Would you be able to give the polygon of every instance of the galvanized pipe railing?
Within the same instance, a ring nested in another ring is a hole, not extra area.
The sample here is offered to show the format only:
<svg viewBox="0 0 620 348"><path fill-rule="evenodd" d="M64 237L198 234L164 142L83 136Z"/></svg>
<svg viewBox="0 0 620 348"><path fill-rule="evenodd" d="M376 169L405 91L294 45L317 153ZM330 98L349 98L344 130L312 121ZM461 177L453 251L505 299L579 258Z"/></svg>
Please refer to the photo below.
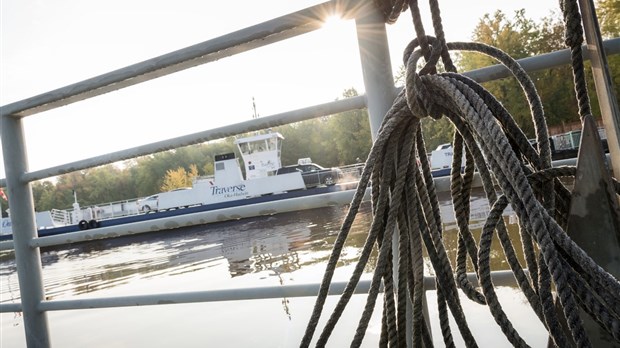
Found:
<svg viewBox="0 0 620 348"><path fill-rule="evenodd" d="M319 284L313 284L304 284L216 290L142 295L72 300L56 300L42 301L38 307L39 311L50 311L107 308L114 307L125 307L206 302L250 300L317 296ZM495 286L517 286L516 281L511 271L496 271L491 274ZM333 282L329 290L329 295L341 295L346 286L347 282ZM0 304L0 312L18 312L22 310L22 305L18 303ZM367 294L370 287L370 280L361 280L355 290L355 294ZM436 290L435 277L426 276L424 280L424 291ZM477 287L477 278L474 273L470 273L467 278Z"/></svg>
<svg viewBox="0 0 620 348"><path fill-rule="evenodd" d="M150 154L165 150L223 138L229 136L263 129L357 109L365 108L367 96L364 95L326 103L250 120L226 126L160 141L103 155L31 172L26 172L22 175L21 180L31 182L48 178L79 170L90 168ZM527 72L531 72L548 69L568 64L570 63L570 53L567 49L517 60ZM485 82L510 76L510 72L502 65L495 65L462 73L478 82ZM620 37L604 41L603 45L608 55L620 54ZM7 187L6 179L2 178L0 182L0 187ZM590 58L588 52L584 49L585 58ZM74 85L86 84L85 80ZM400 89L395 89L393 93L397 94ZM1 107L0 112L4 112L4 107Z"/></svg>
<svg viewBox="0 0 620 348"><path fill-rule="evenodd" d="M291 38L319 29L330 15L338 14L345 18L355 18L362 7L359 0L330 1L289 14L169 53L123 68L48 92L20 101L3 106L0 112L0 116L24 117L97 96L151 80L190 68Z"/></svg>
<svg viewBox="0 0 620 348"><path fill-rule="evenodd" d="M248 132L260 130L287 124L335 114L356 109L362 109L366 107L366 100L364 95L345 99L273 115L207 130L156 142L91 158L23 174L21 180L25 182L30 182L89 168L147 155L163 151L223 138Z"/></svg>
<svg viewBox="0 0 620 348"><path fill-rule="evenodd" d="M30 182L77 170L88 168L169 149L263 128L368 106L374 136L381 119L391 104L395 90L390 82L392 78L384 24L380 22L375 8L367 5L373 2L352 0L348 1L332 1L287 15L217 38L43 94L0 107L0 126L7 178L0 180L0 185L8 188L14 231L15 254L22 302L19 307L23 313L28 347L48 347L50 342L46 311L53 310L102 307L109 302L112 306L129 305L137 300L162 304L167 295L180 302L187 296L182 294L119 297L112 300L104 299L92 299L85 302L73 300L63 301L45 301L39 247L32 247L36 236L34 209ZM22 121L24 117L113 91L236 54L306 33L320 28L325 17L338 12L345 17L356 18L360 48L365 47L362 53L375 51L380 54L376 57L361 55L367 96L359 97L273 116L271 119L264 118L159 142L29 173ZM620 53L620 38L605 42L609 54ZM200 297L227 298L223 295L211 292L191 295ZM0 305L0 311L14 310L16 305ZM364 30L365 25L379 31L373 32ZM487 69L465 74L473 76ZM241 291L236 289L237 296L229 299L237 299ZM568 57L567 53L559 53L564 57ZM499 68L486 68L495 71ZM256 288L248 291L261 291ZM549 62L549 67L556 65Z"/></svg>

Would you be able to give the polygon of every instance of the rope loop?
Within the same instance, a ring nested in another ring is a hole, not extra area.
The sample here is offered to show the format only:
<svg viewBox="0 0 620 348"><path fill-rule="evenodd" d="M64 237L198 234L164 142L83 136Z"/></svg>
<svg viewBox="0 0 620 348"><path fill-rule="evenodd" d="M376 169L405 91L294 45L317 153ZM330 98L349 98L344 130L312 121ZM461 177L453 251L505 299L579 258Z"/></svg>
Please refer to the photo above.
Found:
<svg viewBox="0 0 620 348"><path fill-rule="evenodd" d="M561 0L560 3L563 14L565 24L567 29L565 32L565 44L570 47L574 47L583 43L583 29L581 23L581 17L577 3L573 0Z"/></svg>
<svg viewBox="0 0 620 348"><path fill-rule="evenodd" d="M412 40L405 49L403 55L403 60L406 68L405 85L407 103L413 116L419 119L429 116L435 119L440 119L443 115L443 111L434 104L430 102L433 99L431 95L430 86L425 85L424 81L419 76L435 73L437 64L444 50L444 47L439 40L431 36L426 36L424 42L430 45L430 54L424 66L419 71L416 71L417 64L420 58L425 54L421 48L417 49L420 45L421 40L417 38Z"/></svg>

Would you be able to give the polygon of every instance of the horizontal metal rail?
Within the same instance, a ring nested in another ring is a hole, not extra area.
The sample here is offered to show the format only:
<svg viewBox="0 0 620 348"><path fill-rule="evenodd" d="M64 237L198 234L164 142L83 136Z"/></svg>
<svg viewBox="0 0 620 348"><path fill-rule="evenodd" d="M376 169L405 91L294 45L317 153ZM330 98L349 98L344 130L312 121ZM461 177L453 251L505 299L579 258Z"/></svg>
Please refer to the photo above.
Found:
<svg viewBox="0 0 620 348"><path fill-rule="evenodd" d="M330 15L337 13L344 18L353 18L359 8L358 1L353 0L345 1L331 1L317 5L218 37L129 66L17 102L6 105L0 108L0 116L12 116L23 117L49 110L114 91L227 57L284 40L319 29Z"/></svg>
<svg viewBox="0 0 620 348"><path fill-rule="evenodd" d="M22 176L22 181L31 182L63 174L129 159L171 149L223 138L229 136L311 119L366 107L366 96L362 95L357 97L349 98L246 121L222 127L156 142L107 154L27 173ZM517 60L527 72L532 72L552 68L570 63L570 51L566 49L537 56ZM462 73L480 83L510 76L510 72L501 64L470 71ZM604 41L604 46L608 54L620 54L620 37ZM0 181L0 187L6 187L6 181L3 177ZM54 94L54 90L45 94ZM85 84L85 81L74 85Z"/></svg>
<svg viewBox="0 0 620 348"><path fill-rule="evenodd" d="M251 300L302 297L313 297L317 295L320 284L315 283L311 284L304 284L247 288L186 292L114 297L73 300L61 300L43 301L39 306L39 311L49 311L124 307L207 302ZM495 286L513 286L517 284L512 271L493 271L491 275ZM348 282L335 282L330 284L329 295L341 295ZM21 307L20 303L1 303L0 312L21 312ZM355 290L355 294L367 294L370 288L371 280L364 280L359 282ZM435 277L424 276L424 290L436 290ZM468 278L474 286L478 286L476 275L468 272Z"/></svg>
<svg viewBox="0 0 620 348"><path fill-rule="evenodd" d="M45 300L45 296L39 247L46 244L46 240L37 238L30 182L84 169L238 134L346 111L368 107L371 118L371 130L376 133L373 120L380 120L387 110L383 110L387 95L391 96L393 84L388 52L383 52L387 47L387 39L381 15L371 2L358 0L334 0L280 17L210 40L20 101L0 107L0 120L8 179L0 179L0 186L11 185L10 198L18 232L15 237L16 262L20 287L20 303L0 305L0 312L23 311L28 346L50 346L47 311L149 305L307 296L317 296L318 284L163 294L129 296L76 300ZM32 172L28 170L22 122L22 118L127 87L307 33L320 28L327 17L336 13L346 18L355 18L366 90L368 95L315 106L174 138ZM526 71L542 70L569 63L568 49L519 61ZM504 67L495 66L464 73L480 82L509 76ZM514 284L514 277L511 271L493 272L495 285ZM604 42L608 54L620 54L620 38ZM332 284L332 294L341 293L346 283ZM426 291L434 288L434 277L423 280ZM369 280L358 285L358 293L368 292ZM378 60L367 59L365 52L377 53ZM362 27L376 29L363 32ZM131 227L124 226L127 233Z"/></svg>
<svg viewBox="0 0 620 348"><path fill-rule="evenodd" d="M355 109L362 109L366 107L365 96L354 97L277 114L203 131L122 150L41 170L24 173L21 178L22 182L31 182L63 174L129 159L154 153L223 138L244 133L311 119L323 116L327 116Z"/></svg>
<svg viewBox="0 0 620 348"><path fill-rule="evenodd" d="M528 72L533 72L553 68L562 65L566 65L571 63L570 50L568 49L561 50L517 60L524 70ZM511 72L504 66L500 64L464 72L463 75L467 76L478 82L485 82L512 76ZM607 55L620 54L620 38L615 38L604 41L604 45ZM585 45L582 47L585 60L590 60L591 58Z"/></svg>

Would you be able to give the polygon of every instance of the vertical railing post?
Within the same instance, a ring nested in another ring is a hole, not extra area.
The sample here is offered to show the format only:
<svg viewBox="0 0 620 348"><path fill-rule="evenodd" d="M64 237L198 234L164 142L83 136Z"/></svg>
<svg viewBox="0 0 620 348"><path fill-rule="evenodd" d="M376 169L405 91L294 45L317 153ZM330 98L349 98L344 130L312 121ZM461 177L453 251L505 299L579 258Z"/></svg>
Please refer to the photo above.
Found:
<svg viewBox="0 0 620 348"><path fill-rule="evenodd" d="M384 117L391 107L397 95L397 89L395 88L387 38L384 16L372 2L367 2L361 16L356 19L356 28L365 88L371 133L374 142L377 137L379 129ZM412 345L412 302L407 297L407 347ZM394 232L392 249L394 257L393 262L396 268L398 264L399 247L398 249L399 232L397 228ZM394 270L394 288L398 288L398 272Z"/></svg>
<svg viewBox="0 0 620 348"><path fill-rule="evenodd" d="M386 30L382 13L376 7L372 2L366 2L365 8L361 15L356 20L356 28L365 88L369 118L373 140L376 139L377 134L382 121L385 115L392 105L396 95L390 58Z"/></svg>
<svg viewBox="0 0 620 348"><path fill-rule="evenodd" d="M0 132L3 149L6 174L7 192L11 214L14 246L22 309L26 342L28 347L50 347L48 322L46 313L39 310L39 304L44 300L45 296L43 285L41 260L39 248L30 248L30 241L37 237L33 199L31 186L29 182L22 182L21 177L28 169L26 149L21 118L5 115L0 114Z"/></svg>

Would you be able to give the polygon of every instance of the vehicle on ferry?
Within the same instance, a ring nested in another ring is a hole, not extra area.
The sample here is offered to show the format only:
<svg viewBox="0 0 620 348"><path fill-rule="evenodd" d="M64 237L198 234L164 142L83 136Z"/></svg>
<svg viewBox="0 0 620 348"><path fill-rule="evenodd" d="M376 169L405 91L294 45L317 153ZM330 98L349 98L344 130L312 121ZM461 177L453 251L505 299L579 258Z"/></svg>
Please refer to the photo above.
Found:
<svg viewBox="0 0 620 348"><path fill-rule="evenodd" d="M336 168L325 168L312 162L310 158L298 159L298 164L281 167L276 171L276 175L280 175L295 172L300 172L307 188L315 187L322 184L329 186L334 185L344 177L342 169Z"/></svg>
<svg viewBox="0 0 620 348"><path fill-rule="evenodd" d="M149 196L148 197L137 200L138 210L141 212L146 213L151 211L158 210L158 200L159 196L160 195L157 194Z"/></svg>

